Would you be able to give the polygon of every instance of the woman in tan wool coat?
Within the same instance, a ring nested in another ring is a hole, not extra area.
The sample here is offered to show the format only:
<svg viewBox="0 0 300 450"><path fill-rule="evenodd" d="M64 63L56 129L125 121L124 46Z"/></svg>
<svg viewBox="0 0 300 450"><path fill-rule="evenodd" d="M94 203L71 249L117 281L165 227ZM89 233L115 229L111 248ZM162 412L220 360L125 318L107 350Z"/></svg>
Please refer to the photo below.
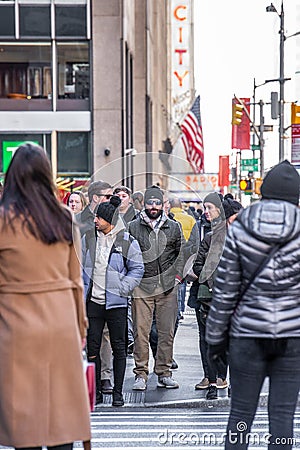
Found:
<svg viewBox="0 0 300 450"><path fill-rule="evenodd" d="M88 441L90 437L89 403L81 351L84 343L87 323L83 299L80 265L78 258L80 251L77 229L72 229L71 213L56 199L49 161L43 149L28 142L16 150L6 175L3 194L0 205L0 415L0 444L20 448L35 448L45 446L68 450L72 448L74 441Z"/></svg>

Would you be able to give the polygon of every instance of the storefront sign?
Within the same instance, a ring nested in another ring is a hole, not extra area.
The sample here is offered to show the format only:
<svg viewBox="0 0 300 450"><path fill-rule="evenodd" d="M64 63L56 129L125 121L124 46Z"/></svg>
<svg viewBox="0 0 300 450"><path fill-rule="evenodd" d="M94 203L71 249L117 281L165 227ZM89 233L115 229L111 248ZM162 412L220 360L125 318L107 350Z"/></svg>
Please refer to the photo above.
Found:
<svg viewBox="0 0 300 450"><path fill-rule="evenodd" d="M291 162L294 164L299 164L300 162L300 124L292 124L292 138L291 157Z"/></svg>
<svg viewBox="0 0 300 450"><path fill-rule="evenodd" d="M218 190L218 173L194 174L181 174L175 174L171 177L170 181L170 185L169 194L177 197L183 200L190 201L198 201L202 199L206 194Z"/></svg>
<svg viewBox="0 0 300 450"><path fill-rule="evenodd" d="M3 141L2 146L2 161L3 173L6 173L7 170L14 153L20 145L25 144L25 142L23 141ZM37 142L31 142L37 145L39 145L39 143Z"/></svg>

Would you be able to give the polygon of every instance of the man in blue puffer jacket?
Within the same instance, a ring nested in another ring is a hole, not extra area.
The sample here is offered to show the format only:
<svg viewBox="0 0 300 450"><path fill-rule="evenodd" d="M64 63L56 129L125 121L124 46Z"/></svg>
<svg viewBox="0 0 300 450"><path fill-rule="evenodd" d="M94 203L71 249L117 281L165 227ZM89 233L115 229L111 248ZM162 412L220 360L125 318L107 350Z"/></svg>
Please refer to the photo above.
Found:
<svg viewBox="0 0 300 450"><path fill-rule="evenodd" d="M272 168L265 177L261 188L262 200L243 210L228 230L224 251L219 264L214 284L213 297L206 327L206 339L209 344L209 354L212 359L222 358L222 353L226 348L229 340L229 365L232 390L231 409L227 430L225 450L243 450L247 448L261 389L266 377L269 377L269 396L268 401L269 423L269 434L268 439L269 449L291 449L293 441L293 421L300 385L300 221L299 198L300 178L295 168L286 160Z"/></svg>
<svg viewBox="0 0 300 450"><path fill-rule="evenodd" d="M125 231L125 226L119 215L118 208L121 202L119 196L112 196L109 202L100 203L96 211L95 219L96 231L90 230L86 235L86 242L92 263L93 270L87 295L87 313L89 321L87 343L88 361L96 363L96 384L97 394L96 403L101 403L102 397L100 380L101 366L99 353L104 325L107 323L113 352L113 370L114 374L113 406L120 406L124 404L122 393L126 364L127 332L127 314L128 298L135 287L139 285L144 272L144 267L141 250L137 241Z"/></svg>

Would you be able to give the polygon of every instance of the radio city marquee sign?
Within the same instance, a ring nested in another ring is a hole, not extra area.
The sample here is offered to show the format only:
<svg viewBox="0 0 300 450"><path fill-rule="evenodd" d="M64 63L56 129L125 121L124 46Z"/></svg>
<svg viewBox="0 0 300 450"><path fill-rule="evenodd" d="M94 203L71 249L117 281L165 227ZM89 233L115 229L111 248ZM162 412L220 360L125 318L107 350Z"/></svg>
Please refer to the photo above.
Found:
<svg viewBox="0 0 300 450"><path fill-rule="evenodd" d="M183 0L185 1L171 0L171 25L172 45L171 49L172 71L172 80L171 84L172 96L172 118L174 122L179 122L183 117L189 108L194 96L193 69L191 70L193 66L193 58L192 54L193 46L192 41L193 37L192 32L192 6L193 0Z"/></svg>

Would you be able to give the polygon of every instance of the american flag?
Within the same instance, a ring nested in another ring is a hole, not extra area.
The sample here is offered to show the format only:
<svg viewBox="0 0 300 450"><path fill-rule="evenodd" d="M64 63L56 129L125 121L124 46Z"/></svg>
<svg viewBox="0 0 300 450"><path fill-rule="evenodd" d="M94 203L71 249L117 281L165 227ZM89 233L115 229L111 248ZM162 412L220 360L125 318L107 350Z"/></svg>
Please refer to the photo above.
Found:
<svg viewBox="0 0 300 450"><path fill-rule="evenodd" d="M184 119L180 126L182 133L182 137L181 137L186 153L188 162L189 162L195 174L203 172L204 168L204 153L203 140L201 120L200 111L200 95L195 100L192 107Z"/></svg>

